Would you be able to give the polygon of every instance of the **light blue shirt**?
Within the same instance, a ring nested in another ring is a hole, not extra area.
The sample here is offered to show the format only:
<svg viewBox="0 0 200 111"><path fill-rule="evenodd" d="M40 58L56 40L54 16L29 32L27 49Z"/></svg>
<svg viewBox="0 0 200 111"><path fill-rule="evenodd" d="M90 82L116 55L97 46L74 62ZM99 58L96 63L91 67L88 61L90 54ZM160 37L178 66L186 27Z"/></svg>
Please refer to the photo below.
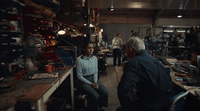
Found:
<svg viewBox="0 0 200 111"><path fill-rule="evenodd" d="M90 85L93 83L88 80L84 78L84 76L88 76L93 75L93 81L96 82L97 82L98 78L98 61L96 57L95 56L91 56L89 59L85 54L83 57L78 59L76 66L76 68L77 78L81 81Z"/></svg>

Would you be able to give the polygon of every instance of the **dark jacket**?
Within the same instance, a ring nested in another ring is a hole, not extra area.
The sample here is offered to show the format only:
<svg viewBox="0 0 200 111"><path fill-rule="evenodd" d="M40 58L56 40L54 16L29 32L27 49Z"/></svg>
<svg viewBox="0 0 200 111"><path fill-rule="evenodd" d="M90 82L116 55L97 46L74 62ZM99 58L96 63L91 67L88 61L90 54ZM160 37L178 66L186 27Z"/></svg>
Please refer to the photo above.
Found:
<svg viewBox="0 0 200 111"><path fill-rule="evenodd" d="M142 50L137 53L137 54L133 59L128 62L124 69L124 73L118 86L118 97L120 101L122 107L126 107L132 104L131 103L129 96L128 98L128 92L133 89L133 85L136 85L137 89L137 93L136 94L137 98L138 98L134 104L138 104L137 107L147 109L149 109L153 111L163 111L167 106L169 102L174 95L173 84L170 77L169 73L165 68L157 59L152 56L148 54L146 50Z"/></svg>

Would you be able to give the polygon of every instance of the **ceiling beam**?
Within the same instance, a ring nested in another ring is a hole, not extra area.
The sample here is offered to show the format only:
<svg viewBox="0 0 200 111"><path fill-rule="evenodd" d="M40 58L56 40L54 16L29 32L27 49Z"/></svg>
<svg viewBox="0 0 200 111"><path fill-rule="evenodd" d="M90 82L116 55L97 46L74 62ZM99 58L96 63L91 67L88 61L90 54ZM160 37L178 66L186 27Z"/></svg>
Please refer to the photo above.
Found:
<svg viewBox="0 0 200 111"><path fill-rule="evenodd" d="M113 12L107 11L99 11L99 14L103 15L101 14L106 15L132 15L137 14L142 15L143 14L148 15L146 14L150 15L155 13L154 12L150 12L146 11L140 12L134 11L136 12L132 11L117 11Z"/></svg>
<svg viewBox="0 0 200 111"><path fill-rule="evenodd" d="M165 8L163 8L159 11L155 13L154 18L157 20L163 11L169 6L172 1L173 0L169 0L168 4L165 6L163 7Z"/></svg>
<svg viewBox="0 0 200 111"><path fill-rule="evenodd" d="M160 15L165 9L160 9L162 10L156 10L155 14L154 15L154 19L157 20L158 19Z"/></svg>
<svg viewBox="0 0 200 111"><path fill-rule="evenodd" d="M184 9L185 9L188 3L188 0L187 0L185 4Z"/></svg>

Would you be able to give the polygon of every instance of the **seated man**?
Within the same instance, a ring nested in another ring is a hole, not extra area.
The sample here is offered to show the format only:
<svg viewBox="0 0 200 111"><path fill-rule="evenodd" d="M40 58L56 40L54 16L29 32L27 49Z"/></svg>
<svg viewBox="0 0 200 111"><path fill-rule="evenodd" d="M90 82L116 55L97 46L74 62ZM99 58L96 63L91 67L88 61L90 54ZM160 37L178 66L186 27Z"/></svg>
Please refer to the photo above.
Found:
<svg viewBox="0 0 200 111"><path fill-rule="evenodd" d="M167 110L169 103L171 99L175 94L173 87L173 84L170 77L169 73L166 69L157 59L150 55L149 55L145 49L144 42L140 39L137 37L131 37L126 44L126 52L127 56L130 60L125 66L123 75L117 89L118 91L118 98L120 102L121 106L116 110L119 111L163 111ZM129 93L132 89L133 91L133 86L136 87L137 92L135 92L136 99L133 101L130 100L134 98L130 98Z"/></svg>

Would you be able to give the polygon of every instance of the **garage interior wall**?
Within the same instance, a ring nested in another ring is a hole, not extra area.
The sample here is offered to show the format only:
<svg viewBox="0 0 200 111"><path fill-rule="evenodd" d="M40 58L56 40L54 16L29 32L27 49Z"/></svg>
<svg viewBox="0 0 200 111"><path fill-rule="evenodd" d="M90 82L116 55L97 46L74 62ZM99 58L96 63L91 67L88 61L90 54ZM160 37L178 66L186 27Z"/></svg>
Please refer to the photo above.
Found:
<svg viewBox="0 0 200 111"><path fill-rule="evenodd" d="M107 37L107 41L108 45L111 45L112 43L112 39L118 34L116 33L120 33L124 44L126 43L128 39L132 36L131 30L133 30L135 32L140 32L141 39L142 37L143 39L146 35L146 29L151 27L151 25L147 25L133 24L100 24L99 28L100 27L102 30L103 28L103 37Z"/></svg>
<svg viewBox="0 0 200 111"><path fill-rule="evenodd" d="M159 18L157 21L157 26L167 25L171 25L186 26L196 26L200 25L200 19L180 19L170 18L172 19L168 18Z"/></svg>
<svg viewBox="0 0 200 111"><path fill-rule="evenodd" d="M147 29L151 28L152 23L151 22L150 23L151 19L145 19L145 20L147 21L144 21L144 18L139 19L140 18L131 18L131 20L127 20L127 18L123 17L112 17L114 16L110 17L115 19L104 19L107 17L103 16L100 20L100 26L99 24L100 29L103 29L103 37L107 37L107 44L109 45L113 44L111 42L113 38L114 37L115 37L117 33L120 33L124 44L126 43L129 38L130 38L132 34L131 35L131 30L133 30L135 32L140 32L140 37L143 38L147 36L146 34ZM156 22L156 26L164 26L168 25L181 26L196 26L200 25L200 19L187 19L165 18L159 18ZM155 35L159 35L163 33L162 30L162 28L156 28ZM140 22L142 21L144 23ZM140 20L138 21L136 20Z"/></svg>
<svg viewBox="0 0 200 111"><path fill-rule="evenodd" d="M190 27L195 26L199 26L200 24L200 19L182 19L168 18L159 18L156 23L157 26L171 26L169 25L176 26L192 26ZM161 28L156 28L155 33L155 35L159 35L163 33L163 29Z"/></svg>

